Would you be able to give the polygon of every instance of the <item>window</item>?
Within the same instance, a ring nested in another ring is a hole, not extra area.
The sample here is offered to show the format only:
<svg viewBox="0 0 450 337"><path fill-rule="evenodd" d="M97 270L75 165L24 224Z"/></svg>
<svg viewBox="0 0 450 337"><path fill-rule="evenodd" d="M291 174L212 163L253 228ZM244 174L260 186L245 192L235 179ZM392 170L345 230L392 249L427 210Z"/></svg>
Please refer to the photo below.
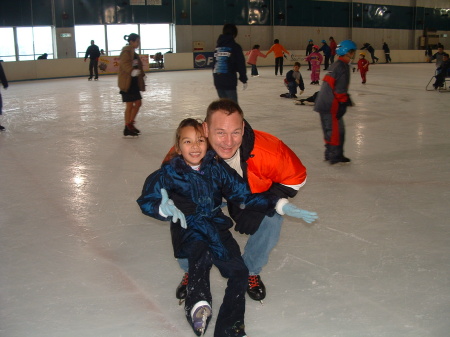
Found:
<svg viewBox="0 0 450 337"><path fill-rule="evenodd" d="M18 61L27 60L34 60L38 58L41 54L47 53L49 58L53 58L53 45L52 32L51 27L17 27Z"/></svg>
<svg viewBox="0 0 450 337"><path fill-rule="evenodd" d="M92 39L101 51L101 49L106 50L105 37L105 29L103 25L84 25L82 26L75 26L75 35L76 53L76 57L84 57L85 53L87 49L90 45Z"/></svg>
<svg viewBox="0 0 450 337"><path fill-rule="evenodd" d="M0 59L4 61L16 61L14 39L14 35L13 28L0 28L0 34L2 42L0 44Z"/></svg>
<svg viewBox="0 0 450 337"><path fill-rule="evenodd" d="M127 43L123 37L132 33L135 33L140 35L138 25L136 24L123 24L119 25L108 25L107 27L108 47L109 55L119 55L122 49Z"/></svg>
<svg viewBox="0 0 450 337"><path fill-rule="evenodd" d="M152 55L158 52L165 53L172 50L171 45L171 33L169 24L142 24L140 26L141 46L142 54L148 54Z"/></svg>

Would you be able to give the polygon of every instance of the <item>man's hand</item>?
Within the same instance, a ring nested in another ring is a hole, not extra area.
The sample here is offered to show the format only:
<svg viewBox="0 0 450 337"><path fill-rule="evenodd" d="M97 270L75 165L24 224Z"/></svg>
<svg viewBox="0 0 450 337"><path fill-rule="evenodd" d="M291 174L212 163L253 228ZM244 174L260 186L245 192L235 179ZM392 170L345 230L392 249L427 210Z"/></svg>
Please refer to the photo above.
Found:
<svg viewBox="0 0 450 337"><path fill-rule="evenodd" d="M185 229L187 228L187 226L184 214L175 206L173 200L169 199L167 191L163 188L161 190L161 195L162 197L160 207L161 212L168 216L172 216L172 220L175 224L179 219L180 221L181 227Z"/></svg>
<svg viewBox="0 0 450 337"><path fill-rule="evenodd" d="M305 222L310 223L314 222L318 217L316 212L312 212L304 210L298 208L294 205L290 203L286 203L282 208L283 212L287 215L292 217L299 218L303 219Z"/></svg>

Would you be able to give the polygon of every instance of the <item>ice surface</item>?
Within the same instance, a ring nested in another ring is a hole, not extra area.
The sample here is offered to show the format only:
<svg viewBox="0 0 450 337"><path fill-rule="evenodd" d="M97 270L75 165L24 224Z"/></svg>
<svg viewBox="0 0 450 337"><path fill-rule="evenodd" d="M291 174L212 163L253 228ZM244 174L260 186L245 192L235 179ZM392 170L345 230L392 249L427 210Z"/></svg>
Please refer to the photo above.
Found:
<svg viewBox="0 0 450 337"><path fill-rule="evenodd" d="M99 82L87 82L88 77L11 83L8 90L2 90L5 112L0 121L8 130L0 135L0 336L92 337L105 336L194 336L175 297L175 289L183 275L173 257L168 224L143 216L135 201L148 174L157 169L171 144L175 129L181 119L189 116L204 117L207 105L217 97L209 70L149 73L141 111L136 124L143 134L137 140L122 137L124 107L116 85L116 76L101 76ZM311 337L448 336L450 329L450 136L450 94L424 90L434 71L434 64L378 64L370 67L366 86L362 84L358 73L353 73L350 91L356 104L344 117L347 129L346 155L353 160L349 166L330 166L323 161L323 143L319 118L311 106L296 106L292 100L278 97L285 89L282 76L275 77L273 68L260 68L261 77L250 78L247 91L239 87L239 101L252 127L278 136L298 154L308 169L308 181L293 202L302 208L318 212L320 220L311 225L286 217L279 243L261 275L269 293L263 305L247 299L246 330L250 337ZM227 282L212 268L213 315L217 314ZM306 86L305 97L312 95L319 87L309 85L309 72L303 66L301 70ZM243 249L247 236L235 234ZM214 316L206 336L213 336Z"/></svg>

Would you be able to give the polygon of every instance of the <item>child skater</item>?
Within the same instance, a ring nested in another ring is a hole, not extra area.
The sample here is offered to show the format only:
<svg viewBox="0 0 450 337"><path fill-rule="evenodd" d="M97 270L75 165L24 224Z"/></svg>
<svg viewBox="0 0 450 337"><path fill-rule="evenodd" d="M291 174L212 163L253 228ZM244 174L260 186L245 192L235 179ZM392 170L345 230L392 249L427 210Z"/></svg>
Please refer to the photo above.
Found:
<svg viewBox="0 0 450 337"><path fill-rule="evenodd" d="M362 84L365 84L366 82L366 74L369 70L369 60L368 62L365 58L365 54L364 53L360 53L360 58L358 62L358 67L357 69L360 73L362 80Z"/></svg>
<svg viewBox="0 0 450 337"><path fill-rule="evenodd" d="M265 53L266 56L272 52L274 52L275 60L275 75L277 76L278 72L278 68L280 70L280 74L282 77L283 73L283 58L284 54L291 54L286 50L284 46L280 44L278 39L274 39L274 43L266 54Z"/></svg>
<svg viewBox="0 0 450 337"><path fill-rule="evenodd" d="M266 55L261 52L260 51L260 45L254 45L251 51L249 51L244 55L248 56L247 63L251 65L251 76L254 77L254 76L258 77L259 75L256 64L257 63L257 59L259 56L264 58L268 57Z"/></svg>
<svg viewBox="0 0 450 337"><path fill-rule="evenodd" d="M316 44L312 48L312 53L307 57L303 60L310 62L308 63L311 63L311 83L309 84L316 85L314 84L319 85L320 71L320 66L322 62L323 58L323 56L318 52L319 48Z"/></svg>
<svg viewBox="0 0 450 337"><path fill-rule="evenodd" d="M300 90L299 96L303 93L305 88L302 76L299 70L300 70L301 65L299 62L295 62L294 65L293 69L288 72L287 71L286 77L284 81L289 91L289 93L279 95L281 96L279 97L293 98L297 98L296 94L297 92L297 86L298 88L299 86Z"/></svg>
<svg viewBox="0 0 450 337"><path fill-rule="evenodd" d="M197 336L204 334L212 315L209 274L213 263L224 277L228 278L227 288L218 315L214 333L214 337L245 337L244 315L245 311L245 295L248 284L248 270L242 258L239 247L229 230L233 225L231 219L223 214L221 207L223 197L230 203L236 203L241 208L271 214L276 212L300 218L309 223L317 219L317 214L299 209L284 199L272 194L251 194L250 189L236 171L232 169L208 147L201 122L194 119L189 118L182 121L176 131L174 156L146 179L141 196L137 201L143 213L159 220L171 222L171 234L175 257L187 257L189 264L189 280L185 305L185 315Z"/></svg>

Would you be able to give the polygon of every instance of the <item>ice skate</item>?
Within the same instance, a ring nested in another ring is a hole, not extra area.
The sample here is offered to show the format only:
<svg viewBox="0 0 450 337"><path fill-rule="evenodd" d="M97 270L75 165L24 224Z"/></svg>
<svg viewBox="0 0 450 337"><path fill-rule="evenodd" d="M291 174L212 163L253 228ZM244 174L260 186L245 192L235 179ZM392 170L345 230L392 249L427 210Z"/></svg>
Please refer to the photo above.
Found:
<svg viewBox="0 0 450 337"><path fill-rule="evenodd" d="M5 127L4 127L0 125L0 131L5 131L6 130Z"/></svg>
<svg viewBox="0 0 450 337"><path fill-rule="evenodd" d="M140 135L128 127L128 125L126 125L123 132L124 136L137 136Z"/></svg>
<svg viewBox="0 0 450 337"><path fill-rule="evenodd" d="M265 286L261 279L259 275L249 275L248 280L248 287L247 292L250 298L256 301L260 301L262 305L264 300L266 296L266 291Z"/></svg>
<svg viewBox="0 0 450 337"><path fill-rule="evenodd" d="M191 315L193 328L195 333L199 336L204 335L207 327L208 322L208 318L211 317L212 311L211 306L205 301L200 301L195 304L191 311Z"/></svg>
<svg viewBox="0 0 450 337"><path fill-rule="evenodd" d="M187 290L188 278L189 274L187 273L185 273L182 280L178 286L176 290L176 298L179 299L179 305L181 305L184 301L187 295Z"/></svg>
<svg viewBox="0 0 450 337"><path fill-rule="evenodd" d="M90 77L89 76L88 81L92 81L92 77Z"/></svg>
<svg viewBox="0 0 450 337"><path fill-rule="evenodd" d="M131 129L138 134L139 134L141 133L139 129L138 129L134 126L135 122L136 121L132 121L130 124Z"/></svg>

